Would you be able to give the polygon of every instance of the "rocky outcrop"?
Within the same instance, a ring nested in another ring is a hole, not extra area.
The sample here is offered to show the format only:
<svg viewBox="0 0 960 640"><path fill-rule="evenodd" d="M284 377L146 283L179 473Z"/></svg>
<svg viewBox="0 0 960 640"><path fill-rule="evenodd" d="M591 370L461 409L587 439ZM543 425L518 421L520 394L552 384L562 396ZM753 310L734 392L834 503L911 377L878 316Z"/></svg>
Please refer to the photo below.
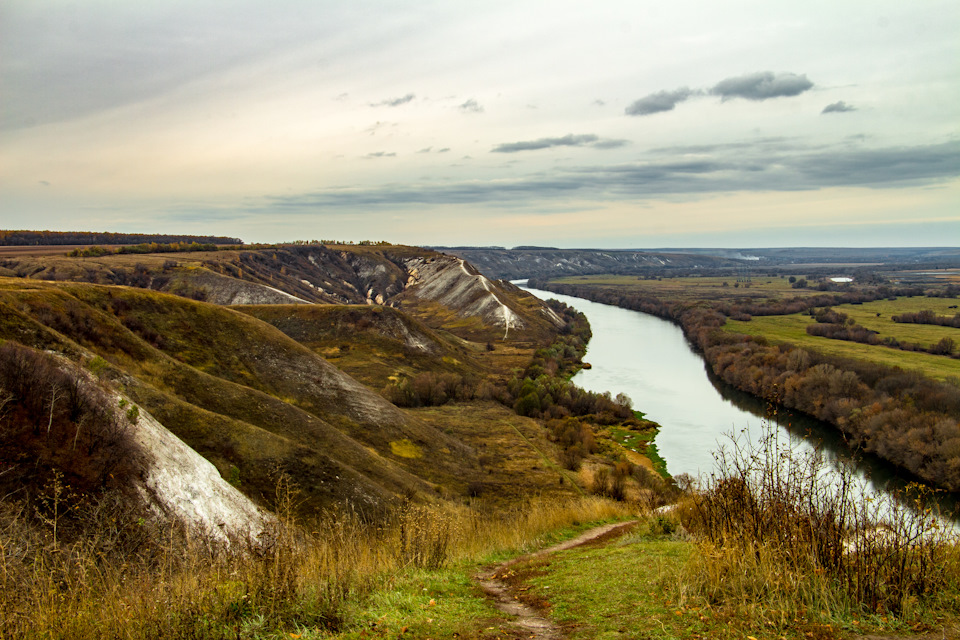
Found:
<svg viewBox="0 0 960 640"><path fill-rule="evenodd" d="M192 285L200 288L204 293L204 299L208 302L220 305L269 304L309 304L309 301L276 288L254 282L250 282L227 276L223 276L210 272L203 272L195 275L190 279Z"/></svg>
<svg viewBox="0 0 960 640"><path fill-rule="evenodd" d="M525 324L519 313L507 303L507 298L497 286L462 259L450 256L442 256L433 258L415 258L405 261L410 277L408 284L409 295L416 299L434 301L454 310L463 317L479 317L488 325L503 327L505 339L511 330L524 328Z"/></svg>
<svg viewBox="0 0 960 640"><path fill-rule="evenodd" d="M162 522L184 524L190 533L201 538L229 545L234 542L256 544L275 521L274 517L264 512L239 491L223 480L216 467L179 439L142 408L138 408L138 414L130 430L130 436L138 446L142 457L142 471L139 477L133 479L131 487L143 502L143 506ZM118 403L131 404L129 399L121 395L117 397Z"/></svg>

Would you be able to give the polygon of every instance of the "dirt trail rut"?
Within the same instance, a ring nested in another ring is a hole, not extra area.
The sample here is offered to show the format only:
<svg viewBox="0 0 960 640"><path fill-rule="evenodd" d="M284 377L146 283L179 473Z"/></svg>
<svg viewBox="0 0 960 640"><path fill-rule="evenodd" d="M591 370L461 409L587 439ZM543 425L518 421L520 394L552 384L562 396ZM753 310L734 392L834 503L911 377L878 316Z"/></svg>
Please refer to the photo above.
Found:
<svg viewBox="0 0 960 640"><path fill-rule="evenodd" d="M563 640L565 637L559 626L541 615L536 609L521 602L504 578L512 565L586 544L602 538L607 538L619 535L635 525L636 520L606 525L589 530L575 538L542 550L516 558L486 570L475 576L475 580L500 611L514 617L514 624L525 638L536 640Z"/></svg>

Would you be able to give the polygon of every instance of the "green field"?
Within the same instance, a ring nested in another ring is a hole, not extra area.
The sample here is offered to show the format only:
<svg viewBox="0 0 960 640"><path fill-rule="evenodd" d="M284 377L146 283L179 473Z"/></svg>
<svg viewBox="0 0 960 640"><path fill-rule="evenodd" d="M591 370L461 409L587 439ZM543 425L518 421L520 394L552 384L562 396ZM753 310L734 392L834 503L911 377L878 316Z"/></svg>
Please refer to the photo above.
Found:
<svg viewBox="0 0 960 640"><path fill-rule="evenodd" d="M765 336L771 342L795 344L800 347L814 349L830 355L859 359L921 372L929 377L942 380L952 377L960 377L960 360L947 357L918 352L910 352L879 345L870 345L807 335L805 327L815 321L808 314L793 314L784 316L755 317L749 321L728 320L723 330L744 334ZM860 325L879 332L881 338L890 337L927 347L946 337L951 337L960 342L960 329L928 325L896 323L891 319L895 314L931 309L939 315L952 315L957 311L948 307L957 303L955 299L926 298L914 297L875 301L858 305L839 305L833 308L846 314Z"/></svg>
<svg viewBox="0 0 960 640"><path fill-rule="evenodd" d="M741 299L753 301L788 297L817 295L824 292L808 289L792 289L787 276L781 277L770 276L754 277L748 282L738 283L736 276L716 277L684 277L656 279L646 279L635 276L617 275L592 275L552 279L552 281L561 284L586 285L617 289L630 293L642 292L652 296L680 300L708 300Z"/></svg>

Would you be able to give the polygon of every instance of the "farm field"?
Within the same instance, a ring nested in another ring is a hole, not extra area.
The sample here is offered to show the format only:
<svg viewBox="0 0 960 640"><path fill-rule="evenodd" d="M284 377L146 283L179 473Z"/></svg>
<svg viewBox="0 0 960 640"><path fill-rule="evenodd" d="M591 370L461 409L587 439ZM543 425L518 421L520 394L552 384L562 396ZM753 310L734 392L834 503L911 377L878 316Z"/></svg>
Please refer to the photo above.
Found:
<svg viewBox="0 0 960 640"><path fill-rule="evenodd" d="M623 275L591 275L551 279L560 284L586 285L623 290L627 292L643 292L653 296L666 297L677 300L715 300L737 298L753 300L811 295L817 295L824 292L808 289L792 289L788 274L781 277L772 276L752 277L749 282L738 283L736 276L712 277L683 277L656 279L646 279L635 276ZM805 276L797 275L798 279Z"/></svg>
<svg viewBox="0 0 960 640"><path fill-rule="evenodd" d="M886 365L919 371L932 378L944 380L950 377L960 377L960 360L921 352L910 352L879 345L871 345L807 335L805 327L815 321L806 314L793 314L784 316L755 317L748 321L727 320L724 330L749 335L761 335L773 342L793 344L832 355L860 359ZM878 332L881 337L893 337L902 342L911 342L927 347L947 336L960 341L960 330L948 327L893 322L892 315L929 309L940 315L953 315L957 310L949 308L956 305L956 299L910 297L877 301L856 305L851 304L834 306L835 310L846 314L858 324Z"/></svg>

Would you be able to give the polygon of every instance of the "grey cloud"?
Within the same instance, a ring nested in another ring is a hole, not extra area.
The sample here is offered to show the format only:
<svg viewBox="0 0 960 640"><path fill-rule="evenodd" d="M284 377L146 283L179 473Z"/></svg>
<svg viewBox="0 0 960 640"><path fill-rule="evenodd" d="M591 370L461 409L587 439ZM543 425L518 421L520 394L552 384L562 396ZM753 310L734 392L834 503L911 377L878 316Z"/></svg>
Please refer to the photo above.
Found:
<svg viewBox="0 0 960 640"><path fill-rule="evenodd" d="M419 154L431 153L432 147L427 147L422 149L416 152Z"/></svg>
<svg viewBox="0 0 960 640"><path fill-rule="evenodd" d="M623 139L601 139L589 146L599 149L612 149L622 147L630 144L630 141Z"/></svg>
<svg viewBox="0 0 960 640"><path fill-rule="evenodd" d="M780 151L773 145L722 148L710 157L695 160L656 156L650 161L611 166L590 166L536 173L514 179L383 187L370 189L334 189L301 195L268 198L266 208L280 207L291 210L307 210L316 207L398 206L432 204L509 204L513 206L572 197L594 198L604 200L653 198L675 195L749 191L794 191L849 186L858 186L878 189L908 185L928 185L960 177L960 141L936 145L871 149L851 149L845 146Z"/></svg>
<svg viewBox="0 0 960 640"><path fill-rule="evenodd" d="M640 116L673 110L677 104L686 100L697 93L685 87L672 91L661 91L637 100L624 109L627 115Z"/></svg>
<svg viewBox="0 0 960 640"><path fill-rule="evenodd" d="M563 146L581 146L595 142L599 139L598 136L591 134L582 134L580 135L568 134L562 137L546 138L542 138L530 141L524 141L509 143L505 143L498 145L492 149L493 152L504 153L511 153L523 151L537 150L554 147Z"/></svg>
<svg viewBox="0 0 960 640"><path fill-rule="evenodd" d="M856 111L856 108L852 106L847 104L843 101L837 101L839 102L832 103L828 105L822 110L821 114L836 113Z"/></svg>
<svg viewBox="0 0 960 640"><path fill-rule="evenodd" d="M401 97L383 100L377 103L371 103L370 106L376 107L380 106L397 107L410 102L414 100L416 96L412 93L409 93Z"/></svg>
<svg viewBox="0 0 960 640"><path fill-rule="evenodd" d="M458 106L461 111L473 113L482 113L485 109L474 99L470 99Z"/></svg>
<svg viewBox="0 0 960 640"><path fill-rule="evenodd" d="M394 152L389 152L380 151L376 152L372 152L367 154L364 158L379 158L392 157L396 157L397 154Z"/></svg>
<svg viewBox="0 0 960 640"><path fill-rule="evenodd" d="M768 71L753 73L725 79L716 84L711 90L712 94L721 96L723 100L727 100L738 97L756 101L760 101L772 98L796 96L812 88L813 84L806 76L789 73L776 74Z"/></svg>
<svg viewBox="0 0 960 640"><path fill-rule="evenodd" d="M505 143L496 146L490 151L498 153L511 153L544 149L548 148L572 146L576 147L587 146L600 149L610 149L620 147L630 143L626 140L614 139L602 139L594 134L568 134L562 137L542 138L534 140Z"/></svg>
<svg viewBox="0 0 960 640"><path fill-rule="evenodd" d="M438 150L437 153L445 153L450 151L450 149L449 147L445 147Z"/></svg>
<svg viewBox="0 0 960 640"><path fill-rule="evenodd" d="M601 107L606 105L606 102L601 99L595 99L592 104L595 106L601 106Z"/></svg>

